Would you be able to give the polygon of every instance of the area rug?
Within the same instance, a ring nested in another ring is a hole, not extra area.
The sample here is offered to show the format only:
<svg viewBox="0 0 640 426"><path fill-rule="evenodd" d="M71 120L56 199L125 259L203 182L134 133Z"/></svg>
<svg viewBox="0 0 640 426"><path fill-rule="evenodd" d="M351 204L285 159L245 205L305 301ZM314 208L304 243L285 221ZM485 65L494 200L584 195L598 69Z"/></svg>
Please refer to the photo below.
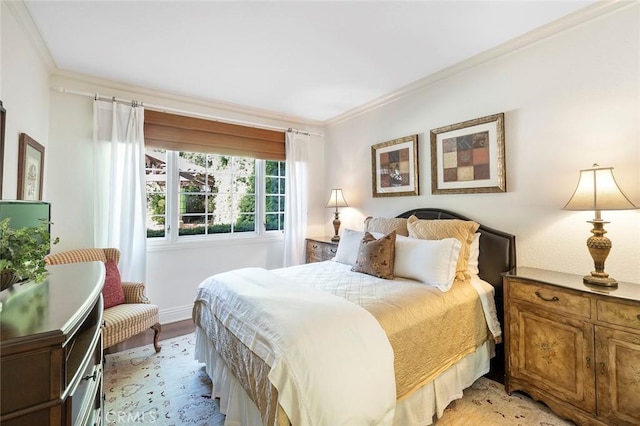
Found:
<svg viewBox="0 0 640 426"><path fill-rule="evenodd" d="M194 360L195 335L191 334L162 341L162 351L156 354L151 345L106 355L103 389L106 395L104 414L106 425L133 424L219 426L224 425L224 415L220 414L218 401L211 398L211 383L202 365ZM433 424L440 426L503 426L564 426L573 424L559 419L545 406L517 392L510 396L506 394L503 385L481 377L469 389L465 390L463 398L454 402L447 408L443 417Z"/></svg>

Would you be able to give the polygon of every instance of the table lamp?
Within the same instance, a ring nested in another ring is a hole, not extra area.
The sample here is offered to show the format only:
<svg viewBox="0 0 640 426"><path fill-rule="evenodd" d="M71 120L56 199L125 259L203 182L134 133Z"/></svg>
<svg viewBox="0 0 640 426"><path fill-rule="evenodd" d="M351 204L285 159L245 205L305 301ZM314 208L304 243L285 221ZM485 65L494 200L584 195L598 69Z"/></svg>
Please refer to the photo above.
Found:
<svg viewBox="0 0 640 426"><path fill-rule="evenodd" d="M335 234L331 239L331 241L337 242L340 240L339 231L340 226L339 213L338 207L348 207L348 205L344 198L341 187L337 189L332 189L331 192L330 198L326 206L328 208L335 208L333 224L334 228Z"/></svg>
<svg viewBox="0 0 640 426"><path fill-rule="evenodd" d="M564 208L566 210L595 211L595 219L587 222L593 224L592 235L587 241L587 245L596 269L582 279L585 284L612 287L617 287L617 281L609 276L604 270L604 264L612 246L611 242L605 235L604 224L608 222L601 220L601 210L620 210L635 209L639 207L633 204L620 188L615 180L612 167L601 167L595 163L592 168L581 170L577 186L572 196Z"/></svg>

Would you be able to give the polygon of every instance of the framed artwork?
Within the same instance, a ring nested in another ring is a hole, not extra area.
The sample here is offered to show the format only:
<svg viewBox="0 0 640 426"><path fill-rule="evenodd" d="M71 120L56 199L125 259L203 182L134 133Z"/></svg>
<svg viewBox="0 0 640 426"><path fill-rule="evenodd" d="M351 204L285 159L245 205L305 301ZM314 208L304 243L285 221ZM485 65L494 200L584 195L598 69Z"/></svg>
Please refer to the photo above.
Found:
<svg viewBox="0 0 640 426"><path fill-rule="evenodd" d="M432 194L450 194L506 192L505 155L504 114L500 113L431 130L430 134L431 142L431 166Z"/></svg>
<svg viewBox="0 0 640 426"><path fill-rule="evenodd" d="M419 195L418 164L418 135L412 135L377 144L371 146L372 166L372 183L373 197L408 196Z"/></svg>
<svg viewBox="0 0 640 426"><path fill-rule="evenodd" d="M44 163L44 158L45 148L25 133L21 133L19 139L18 167L17 198L21 200L42 200Z"/></svg>
<svg viewBox="0 0 640 426"><path fill-rule="evenodd" d="M2 199L3 180L4 162L4 157L5 135L6 111L3 106L2 101L0 101L0 199Z"/></svg>

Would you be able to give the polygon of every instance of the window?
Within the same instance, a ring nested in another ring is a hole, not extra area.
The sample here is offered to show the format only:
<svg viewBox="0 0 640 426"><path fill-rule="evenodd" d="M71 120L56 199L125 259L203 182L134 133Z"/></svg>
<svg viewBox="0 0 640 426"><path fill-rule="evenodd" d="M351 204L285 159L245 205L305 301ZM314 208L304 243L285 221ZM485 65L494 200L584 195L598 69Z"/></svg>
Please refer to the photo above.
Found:
<svg viewBox="0 0 640 426"><path fill-rule="evenodd" d="M284 201L285 165L284 161L262 160L235 156L168 150L146 147L147 238L163 237L172 240L188 236L206 236L220 234L254 233L259 234L269 231L280 231L284 229Z"/></svg>

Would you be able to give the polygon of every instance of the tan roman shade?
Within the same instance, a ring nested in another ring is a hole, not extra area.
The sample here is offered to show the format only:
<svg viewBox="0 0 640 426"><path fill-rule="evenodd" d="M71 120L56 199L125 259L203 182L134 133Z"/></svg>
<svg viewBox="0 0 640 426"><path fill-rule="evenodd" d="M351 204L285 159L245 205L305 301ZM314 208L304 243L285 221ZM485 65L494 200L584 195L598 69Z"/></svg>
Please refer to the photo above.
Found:
<svg viewBox="0 0 640 426"><path fill-rule="evenodd" d="M172 114L145 109L144 126L145 144L148 146L178 151L202 152L255 158L271 160L285 160L285 132L268 130Z"/></svg>

